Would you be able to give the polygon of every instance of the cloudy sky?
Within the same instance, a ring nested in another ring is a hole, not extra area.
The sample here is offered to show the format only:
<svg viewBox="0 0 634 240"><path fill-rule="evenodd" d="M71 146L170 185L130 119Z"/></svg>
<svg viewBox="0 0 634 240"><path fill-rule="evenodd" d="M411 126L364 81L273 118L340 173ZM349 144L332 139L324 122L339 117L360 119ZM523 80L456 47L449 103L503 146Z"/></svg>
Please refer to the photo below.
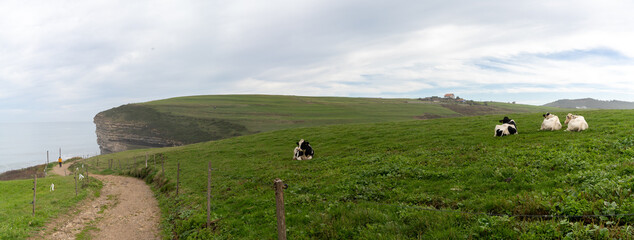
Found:
<svg viewBox="0 0 634 240"><path fill-rule="evenodd" d="M119 105L178 96L209 94L280 94L284 95L411 98L439 95L450 92L467 99L525 103L539 105L560 99L593 97L598 99L634 101L634 3L630 1L401 1L345 1L335 0L301 1L295 0L169 1L151 0L31 1L5 0L0 2L0 109L1 121L90 121L96 113Z"/></svg>

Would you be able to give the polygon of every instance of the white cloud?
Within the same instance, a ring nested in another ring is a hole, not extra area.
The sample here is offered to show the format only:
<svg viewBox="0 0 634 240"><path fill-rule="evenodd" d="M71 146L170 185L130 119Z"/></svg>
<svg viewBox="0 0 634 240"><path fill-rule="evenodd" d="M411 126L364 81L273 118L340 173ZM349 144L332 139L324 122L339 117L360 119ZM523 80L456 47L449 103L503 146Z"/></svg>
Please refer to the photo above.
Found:
<svg viewBox="0 0 634 240"><path fill-rule="evenodd" d="M566 92L567 96L613 98L634 101L632 84L634 51L633 15L629 13L634 4L620 1L541 1L519 2L497 1L247 1L93 1L71 2L42 1L28 2L0 1L0 101L0 113L22 118L35 118L42 108L72 114L75 118L89 119L98 112L121 104L184 95L242 93L395 97L416 97L454 92L462 97L478 99L480 93L488 93L489 100L511 101L508 97L530 93L543 99L529 101L545 103L544 93Z"/></svg>

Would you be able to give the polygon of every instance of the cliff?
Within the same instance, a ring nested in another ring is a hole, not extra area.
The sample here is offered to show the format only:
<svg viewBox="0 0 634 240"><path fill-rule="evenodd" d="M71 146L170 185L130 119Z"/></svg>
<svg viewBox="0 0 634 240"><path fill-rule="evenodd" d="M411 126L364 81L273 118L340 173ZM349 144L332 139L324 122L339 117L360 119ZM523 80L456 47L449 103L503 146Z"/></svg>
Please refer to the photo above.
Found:
<svg viewBox="0 0 634 240"><path fill-rule="evenodd" d="M139 104L128 104L99 113L94 118L96 129L97 141L102 154L106 154L134 149L176 146L243 135L249 133L244 126L223 120L206 118L199 118L180 115L174 115L167 112L161 112L152 107Z"/></svg>
<svg viewBox="0 0 634 240"><path fill-rule="evenodd" d="M94 117L94 121L96 128L97 141L100 148L101 154L105 154L141 148L154 147L161 147L182 145L182 143L159 135L158 130L149 128L147 123L139 121L132 121L128 122L124 121L117 121L107 117L105 113L101 112Z"/></svg>

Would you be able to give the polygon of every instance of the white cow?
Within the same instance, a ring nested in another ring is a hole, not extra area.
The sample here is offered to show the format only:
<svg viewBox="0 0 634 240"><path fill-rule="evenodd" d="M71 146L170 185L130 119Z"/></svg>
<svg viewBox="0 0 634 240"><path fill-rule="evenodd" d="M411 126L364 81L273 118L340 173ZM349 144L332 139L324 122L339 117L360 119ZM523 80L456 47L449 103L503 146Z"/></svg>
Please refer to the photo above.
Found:
<svg viewBox="0 0 634 240"><path fill-rule="evenodd" d="M567 131L582 131L588 129L588 123L586 122L584 117L579 115L574 115L570 113L566 116L565 124L569 125L568 126L566 130Z"/></svg>
<svg viewBox="0 0 634 240"><path fill-rule="evenodd" d="M558 116L557 116L553 114L547 113L543 115L544 119L541 125L540 131L541 130L548 130L552 131L559 130L562 128L562 124L561 124L559 119Z"/></svg>

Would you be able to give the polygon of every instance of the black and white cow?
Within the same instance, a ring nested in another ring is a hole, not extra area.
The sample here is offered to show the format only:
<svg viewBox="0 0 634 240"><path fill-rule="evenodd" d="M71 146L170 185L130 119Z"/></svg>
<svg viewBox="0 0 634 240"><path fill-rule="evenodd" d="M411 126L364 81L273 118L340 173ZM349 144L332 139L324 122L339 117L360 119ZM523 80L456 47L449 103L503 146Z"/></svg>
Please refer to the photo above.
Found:
<svg viewBox="0 0 634 240"><path fill-rule="evenodd" d="M505 116L503 120L498 121L503 124L501 125L496 125L495 130L494 136L504 136L516 134L518 133L515 121Z"/></svg>
<svg viewBox="0 0 634 240"><path fill-rule="evenodd" d="M293 160L308 160L313 158L314 154L314 152L312 148L309 143L303 139L302 139L296 144L298 145L294 150L294 155Z"/></svg>

